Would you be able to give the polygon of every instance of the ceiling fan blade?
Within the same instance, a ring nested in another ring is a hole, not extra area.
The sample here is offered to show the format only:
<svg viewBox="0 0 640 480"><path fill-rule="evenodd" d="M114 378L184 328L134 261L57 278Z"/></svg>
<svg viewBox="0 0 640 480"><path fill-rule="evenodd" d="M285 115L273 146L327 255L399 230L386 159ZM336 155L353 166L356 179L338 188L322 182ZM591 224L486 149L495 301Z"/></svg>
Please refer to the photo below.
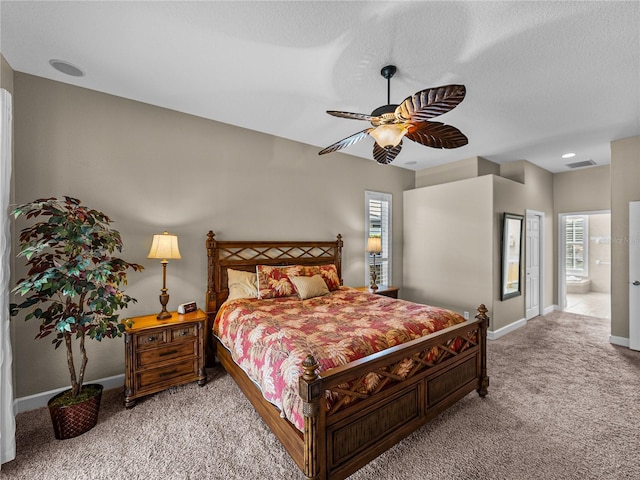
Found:
<svg viewBox="0 0 640 480"><path fill-rule="evenodd" d="M405 99L397 108L395 112L396 118L403 121L409 121L413 123L426 120L444 114L456 107L465 97L466 93L466 89L464 85L447 85L420 91Z"/></svg>
<svg viewBox="0 0 640 480"><path fill-rule="evenodd" d="M399 144L394 147L381 147L376 143L374 143L373 152L374 159L380 164L390 164L397 156L400 152L402 147L402 140Z"/></svg>
<svg viewBox="0 0 640 480"><path fill-rule="evenodd" d="M368 114L356 113L337 111L327 111L327 113L333 116L344 118L352 119L361 120L371 121L374 117Z"/></svg>
<svg viewBox="0 0 640 480"><path fill-rule="evenodd" d="M319 155L330 153L352 145L356 143L369 135L369 132L373 130L372 128L368 128L343 139L325 148L319 152Z"/></svg>
<svg viewBox="0 0 640 480"><path fill-rule="evenodd" d="M435 148L450 149L461 147L468 144L468 139L462 132L455 127L438 122L420 122L411 126L405 136L407 138L413 141L429 147Z"/></svg>

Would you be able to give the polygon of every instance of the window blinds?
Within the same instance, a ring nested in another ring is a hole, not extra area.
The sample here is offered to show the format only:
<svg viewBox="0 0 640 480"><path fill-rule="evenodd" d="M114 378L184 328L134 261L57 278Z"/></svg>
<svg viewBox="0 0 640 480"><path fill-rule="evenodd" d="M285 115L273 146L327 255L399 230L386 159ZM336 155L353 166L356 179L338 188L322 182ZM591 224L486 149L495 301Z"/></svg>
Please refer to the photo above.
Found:
<svg viewBox="0 0 640 480"><path fill-rule="evenodd" d="M391 248L392 244L391 231L391 194L367 191L365 196L366 202L366 236L378 236L381 238L382 250L382 254L376 256L376 267L377 283L387 285L391 284ZM368 285L370 278L370 274L373 268L373 255L365 252L366 258L366 275L365 279Z"/></svg>

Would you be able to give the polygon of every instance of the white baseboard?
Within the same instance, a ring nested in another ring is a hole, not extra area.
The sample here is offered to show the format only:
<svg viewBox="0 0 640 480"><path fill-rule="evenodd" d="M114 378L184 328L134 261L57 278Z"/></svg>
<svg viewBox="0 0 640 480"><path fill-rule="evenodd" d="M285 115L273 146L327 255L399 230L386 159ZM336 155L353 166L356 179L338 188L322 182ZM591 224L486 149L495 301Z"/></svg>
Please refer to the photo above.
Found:
<svg viewBox="0 0 640 480"><path fill-rule="evenodd" d="M14 414L16 414L28 411L47 406L48 400L56 394L69 389L71 387L67 386L67 387L57 389L36 394L18 398L14 400ZM85 382L85 384L96 383L103 385L105 390L120 387L124 385L124 374L114 376Z"/></svg>
<svg viewBox="0 0 640 480"><path fill-rule="evenodd" d="M494 340L503 336L510 332L519 328L527 324L527 319L523 318L519 320L499 329L495 331L490 331L492 330L487 331L487 338L490 340Z"/></svg>
<svg viewBox="0 0 640 480"><path fill-rule="evenodd" d="M609 338L609 342L613 344L629 348L630 346L630 340L629 338L616 336L611 335Z"/></svg>
<svg viewBox="0 0 640 480"><path fill-rule="evenodd" d="M551 305L545 308L544 309L542 314L545 315L546 315L553 312L554 311L559 311L560 309L560 307L559 306L554 304L555 305Z"/></svg>

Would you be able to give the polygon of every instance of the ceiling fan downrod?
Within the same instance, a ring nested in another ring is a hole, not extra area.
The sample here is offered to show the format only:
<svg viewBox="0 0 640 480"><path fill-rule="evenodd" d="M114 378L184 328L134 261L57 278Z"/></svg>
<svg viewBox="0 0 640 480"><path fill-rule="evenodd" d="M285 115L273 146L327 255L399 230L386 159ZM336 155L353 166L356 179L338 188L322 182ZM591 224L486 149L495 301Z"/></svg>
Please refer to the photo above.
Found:
<svg viewBox="0 0 640 480"><path fill-rule="evenodd" d="M371 116L381 116L384 114L392 114L395 110L398 105L390 103L390 79L393 77L397 70L396 66L392 65L387 65L381 69L381 75L386 78L388 83L387 88L387 104L379 107L374 110L371 114Z"/></svg>
<svg viewBox="0 0 640 480"><path fill-rule="evenodd" d="M396 66L392 65L388 65L384 67L383 67L380 72L383 77L386 78L388 83L387 88L387 103L389 106L390 102L390 79L393 77L397 70Z"/></svg>

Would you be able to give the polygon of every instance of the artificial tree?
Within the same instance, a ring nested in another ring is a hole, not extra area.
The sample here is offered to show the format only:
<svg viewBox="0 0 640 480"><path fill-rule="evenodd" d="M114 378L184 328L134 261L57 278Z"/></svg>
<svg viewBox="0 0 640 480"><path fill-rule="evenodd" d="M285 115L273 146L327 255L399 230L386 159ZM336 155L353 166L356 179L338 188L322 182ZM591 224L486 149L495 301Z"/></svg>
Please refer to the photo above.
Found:
<svg viewBox="0 0 640 480"><path fill-rule="evenodd" d="M63 343L66 347L67 361L71 382L71 389L66 396L65 405L81 400L86 366L88 361L85 343L87 337L100 341L104 338L120 337L131 322L119 320L119 310L136 301L119 288L127 283L126 270L141 271L143 266L127 262L113 255L115 251L122 252L122 241L119 232L110 227L112 220L102 212L88 208L77 199L66 196L62 199L53 198L39 199L16 207L12 212L15 219L23 215L27 219L42 219L19 233L20 249L18 256L26 258L28 269L26 277L19 280L13 291L27 298L20 304L11 304L11 316L17 315L21 310L28 309L25 320L38 319L41 323L36 339L56 334L52 342L56 349ZM81 359L79 374L76 373L73 349L73 337L79 340Z"/></svg>

